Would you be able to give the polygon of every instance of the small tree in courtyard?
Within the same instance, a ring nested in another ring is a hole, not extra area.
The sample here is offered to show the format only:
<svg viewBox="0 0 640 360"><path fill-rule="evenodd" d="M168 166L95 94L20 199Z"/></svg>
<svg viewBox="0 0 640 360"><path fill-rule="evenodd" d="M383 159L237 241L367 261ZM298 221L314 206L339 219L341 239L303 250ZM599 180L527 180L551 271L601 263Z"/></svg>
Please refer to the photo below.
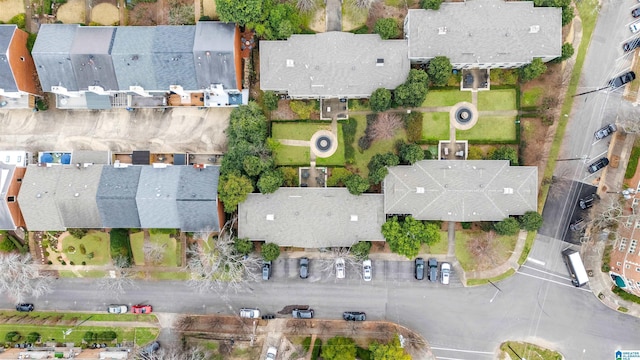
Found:
<svg viewBox="0 0 640 360"><path fill-rule="evenodd" d="M516 219L510 217L494 224L494 228L496 232L500 235L516 235L520 229L520 225Z"/></svg>
<svg viewBox="0 0 640 360"><path fill-rule="evenodd" d="M442 86L446 85L451 74L453 68L451 62L447 57L443 56L437 56L429 61L427 68L427 73L432 83L437 86Z"/></svg>
<svg viewBox="0 0 640 360"><path fill-rule="evenodd" d="M392 98L391 93L388 89L382 88L377 88L372 94L369 101L370 107L372 111L377 112L382 112L388 110L391 106L391 100Z"/></svg>
<svg viewBox="0 0 640 360"><path fill-rule="evenodd" d="M272 261L278 258L280 254L280 249L278 245L273 243L268 243L264 245L263 245L261 250L261 254L264 260L267 261Z"/></svg>
<svg viewBox="0 0 640 360"><path fill-rule="evenodd" d="M363 193L368 190L370 185L368 180L364 178L357 174L352 174L346 179L344 183L347 188L352 195L359 195Z"/></svg>
<svg viewBox="0 0 640 360"><path fill-rule="evenodd" d="M374 33L378 34L383 40L397 38L400 33L397 21L393 18L381 18L376 21L374 28Z"/></svg>
<svg viewBox="0 0 640 360"><path fill-rule="evenodd" d="M524 215L520 217L520 224L522 229L529 231L536 231L540 229L543 223L543 218L538 212L534 211L527 211Z"/></svg>

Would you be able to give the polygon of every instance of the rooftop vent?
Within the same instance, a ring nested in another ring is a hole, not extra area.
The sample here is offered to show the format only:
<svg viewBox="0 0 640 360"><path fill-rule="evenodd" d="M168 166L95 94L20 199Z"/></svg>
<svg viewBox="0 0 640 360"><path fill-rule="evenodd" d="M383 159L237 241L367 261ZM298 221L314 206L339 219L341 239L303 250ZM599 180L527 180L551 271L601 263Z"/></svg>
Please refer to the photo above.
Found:
<svg viewBox="0 0 640 360"><path fill-rule="evenodd" d="M530 28L529 33L538 33L540 29L540 26L538 25L534 25L530 26Z"/></svg>
<svg viewBox="0 0 640 360"><path fill-rule="evenodd" d="M359 221L358 220L358 215L351 215L350 217L350 221L355 222Z"/></svg>
<svg viewBox="0 0 640 360"><path fill-rule="evenodd" d="M423 187L417 187L416 189L416 193L420 194L424 194L425 192L425 188Z"/></svg>
<svg viewBox="0 0 640 360"><path fill-rule="evenodd" d="M289 67L294 67L294 60L290 59L287 59L286 62L286 66Z"/></svg>
<svg viewBox="0 0 640 360"><path fill-rule="evenodd" d="M438 33L439 35L443 35L447 33L447 28L445 27L439 27L438 29Z"/></svg>
<svg viewBox="0 0 640 360"><path fill-rule="evenodd" d="M513 188L504 188L503 194L513 194Z"/></svg>
<svg viewBox="0 0 640 360"><path fill-rule="evenodd" d="M382 58L378 58L376 61L376 66L384 66L384 59Z"/></svg>
<svg viewBox="0 0 640 360"><path fill-rule="evenodd" d="M274 214L267 214L266 216L266 220L269 221L274 221L275 219L275 218Z"/></svg>

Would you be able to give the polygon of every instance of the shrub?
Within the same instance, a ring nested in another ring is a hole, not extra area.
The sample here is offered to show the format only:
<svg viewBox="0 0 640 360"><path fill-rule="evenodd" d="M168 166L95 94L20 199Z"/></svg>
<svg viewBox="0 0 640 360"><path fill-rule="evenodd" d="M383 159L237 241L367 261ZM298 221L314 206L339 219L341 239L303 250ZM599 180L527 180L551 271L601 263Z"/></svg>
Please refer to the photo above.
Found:
<svg viewBox="0 0 640 360"><path fill-rule="evenodd" d="M420 4L423 9L427 10L431 9L432 10L439 10L441 4L443 0L421 0Z"/></svg>
<svg viewBox="0 0 640 360"><path fill-rule="evenodd" d="M353 174L344 180L344 183L350 194L355 195L359 195L363 193L368 190L370 185L368 180L364 178L357 174Z"/></svg>
<svg viewBox="0 0 640 360"><path fill-rule="evenodd" d="M349 176L353 174L350 170L340 167L336 167L331 170L331 174L327 180L327 187L336 187L342 185L344 185L346 180Z"/></svg>
<svg viewBox="0 0 640 360"><path fill-rule="evenodd" d="M37 343L40 338L40 334L36 332L32 332L28 334L26 339L28 343Z"/></svg>
<svg viewBox="0 0 640 360"><path fill-rule="evenodd" d="M372 245L371 242L365 241L360 241L352 246L350 250L352 254L358 258L362 259L366 259L368 257Z"/></svg>
<svg viewBox="0 0 640 360"><path fill-rule="evenodd" d="M16 247L14 243L8 238L6 238L1 242L0 243L0 251L5 252L10 252L16 249Z"/></svg>
<svg viewBox="0 0 640 360"><path fill-rule="evenodd" d="M236 251L240 254L247 255L253 251L254 245L252 241L251 241L247 238L236 238L234 242L234 246Z"/></svg>
<svg viewBox="0 0 640 360"><path fill-rule="evenodd" d="M111 341L115 339L116 339L117 335L116 332L112 331L106 331L98 333L97 338L98 341Z"/></svg>
<svg viewBox="0 0 640 360"><path fill-rule="evenodd" d="M82 255L86 255L86 246L85 248L84 244L80 244L79 246L80 252Z"/></svg>
<svg viewBox="0 0 640 360"><path fill-rule="evenodd" d="M296 113L300 119L309 119L311 114L315 109L314 101L292 100L290 103L290 107L292 111Z"/></svg>
<svg viewBox="0 0 640 360"><path fill-rule="evenodd" d="M69 265L75 265L75 264L72 260L71 262L70 260Z"/></svg>
<svg viewBox="0 0 640 360"><path fill-rule="evenodd" d="M82 261L81 265L87 265L86 262L87 261Z"/></svg>
<svg viewBox="0 0 640 360"><path fill-rule="evenodd" d="M50 260L48 261L47 262L48 265L52 265L52 261Z"/></svg>
<svg viewBox="0 0 640 360"><path fill-rule="evenodd" d="M65 261L63 259L61 262L61 265L67 265Z"/></svg>
<svg viewBox="0 0 640 360"><path fill-rule="evenodd" d="M267 261L272 261L278 258L280 254L280 249L278 245L273 243L268 243L264 245L263 245L261 250L261 254L264 260Z"/></svg>
<svg viewBox="0 0 640 360"><path fill-rule="evenodd" d="M264 106L265 106L266 110L271 111L272 111L278 108L278 95L276 94L272 91L265 91L263 94L263 98L262 98Z"/></svg>
<svg viewBox="0 0 640 360"><path fill-rule="evenodd" d="M72 228L68 229L68 231L72 236L78 239L82 239L88 232L88 230L87 229L79 228Z"/></svg>
<svg viewBox="0 0 640 360"><path fill-rule="evenodd" d="M94 257L94 252L91 252L87 254L87 258L89 259L93 259Z"/></svg>
<svg viewBox="0 0 640 360"><path fill-rule="evenodd" d="M314 346L311 357L312 360L317 360L320 354L322 346L322 342L320 339L316 338L316 340L314 344Z"/></svg>
<svg viewBox="0 0 640 360"><path fill-rule="evenodd" d="M110 232L110 239L111 259L115 258L119 256L124 256L131 264L132 255L131 246L129 237L129 233L127 229L112 229Z"/></svg>
<svg viewBox="0 0 640 360"><path fill-rule="evenodd" d="M73 254L74 254L76 250L74 246L68 246L67 248L67 252Z"/></svg>
<svg viewBox="0 0 640 360"><path fill-rule="evenodd" d="M372 111L377 112L381 112L385 111L391 107L391 100L392 98L391 91L385 88L377 88L371 95L369 103ZM392 19L380 19L383 20L394 20Z"/></svg>
<svg viewBox="0 0 640 360"><path fill-rule="evenodd" d="M400 34L397 20L394 18L381 18L376 21L373 28L374 33L378 34L383 40L397 38Z"/></svg>
<svg viewBox="0 0 640 360"><path fill-rule="evenodd" d="M471 229L472 225L472 223L470 222L462 222L461 225L463 229L467 230Z"/></svg>
<svg viewBox="0 0 640 360"><path fill-rule="evenodd" d="M86 331L83 337L83 340L86 342L93 342L97 340L97 334L90 331Z"/></svg>
<svg viewBox="0 0 640 360"><path fill-rule="evenodd" d="M308 352L310 348L311 342L311 337L305 337L302 342L302 346L306 353L307 352Z"/></svg>
<svg viewBox="0 0 640 360"><path fill-rule="evenodd" d="M369 349L362 348L358 346L357 348L356 346L356 358L360 360L371 360L371 351L367 350Z"/></svg>
<svg viewBox="0 0 640 360"><path fill-rule="evenodd" d="M640 304L640 297L637 296L633 294L627 292L620 288L616 286L611 289L614 293L624 300L633 302L639 304Z"/></svg>
<svg viewBox="0 0 640 360"><path fill-rule="evenodd" d="M46 251L43 252L45 253L43 253L45 257L51 256L50 255L50 253Z"/></svg>
<svg viewBox="0 0 640 360"><path fill-rule="evenodd" d="M407 137L407 141L411 143L416 143L422 140L422 132L423 118L422 113L417 112L413 112L405 117L405 125Z"/></svg>
<svg viewBox="0 0 640 360"><path fill-rule="evenodd" d="M358 141L358 147L362 150L360 151L364 151L370 148L372 142L370 138L368 136L364 135Z"/></svg>
<svg viewBox="0 0 640 360"><path fill-rule="evenodd" d="M8 24L12 24L16 25L20 29L24 30L26 26L25 13L20 13L11 18L8 22Z"/></svg>
<svg viewBox="0 0 640 360"><path fill-rule="evenodd" d="M15 342L19 341L22 337L20 333L16 331L9 331L5 336L5 342Z"/></svg>
<svg viewBox="0 0 640 360"><path fill-rule="evenodd" d="M518 222L515 218L509 217L495 224L494 228L498 234L503 235L515 235L519 232L520 228L520 224Z"/></svg>
<svg viewBox="0 0 640 360"><path fill-rule="evenodd" d="M541 215L535 211L527 211L524 215L520 217L520 222L521 228L530 231L537 231L541 227L543 223L543 219Z"/></svg>

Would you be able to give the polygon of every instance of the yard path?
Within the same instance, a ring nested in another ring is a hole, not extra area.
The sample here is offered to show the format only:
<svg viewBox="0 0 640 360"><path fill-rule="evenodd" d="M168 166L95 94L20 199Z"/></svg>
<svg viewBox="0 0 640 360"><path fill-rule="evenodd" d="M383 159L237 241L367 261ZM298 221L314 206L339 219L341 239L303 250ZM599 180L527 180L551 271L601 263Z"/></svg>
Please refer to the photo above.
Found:
<svg viewBox="0 0 640 360"><path fill-rule="evenodd" d="M302 140L281 139L280 139L276 139L282 144L285 145L294 146L309 147L310 145L310 141Z"/></svg>

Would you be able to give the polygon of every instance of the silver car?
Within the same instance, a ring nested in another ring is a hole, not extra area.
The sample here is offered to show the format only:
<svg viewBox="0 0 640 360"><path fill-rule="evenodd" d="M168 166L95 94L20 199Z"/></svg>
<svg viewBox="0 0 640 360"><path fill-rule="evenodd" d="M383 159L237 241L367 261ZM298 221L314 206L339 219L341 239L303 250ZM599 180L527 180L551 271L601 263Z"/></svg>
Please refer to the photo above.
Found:
<svg viewBox="0 0 640 360"><path fill-rule="evenodd" d="M260 317L260 311L259 309L251 308L243 308L241 309L240 310L240 317L242 318L259 319Z"/></svg>
<svg viewBox="0 0 640 360"><path fill-rule="evenodd" d="M363 263L363 277L364 281L371 281L372 279L372 264L371 260L364 260Z"/></svg>
<svg viewBox="0 0 640 360"><path fill-rule="evenodd" d="M340 258L336 259L336 276L338 279L342 279L345 278L345 262L343 258Z"/></svg>
<svg viewBox="0 0 640 360"><path fill-rule="evenodd" d="M128 311L128 307L127 305L119 304L112 304L108 306L108 313L113 314L120 314L127 313Z"/></svg>
<svg viewBox="0 0 640 360"><path fill-rule="evenodd" d="M443 262L442 264L441 262L441 283L445 285L448 285L450 280L451 264L447 262Z"/></svg>

